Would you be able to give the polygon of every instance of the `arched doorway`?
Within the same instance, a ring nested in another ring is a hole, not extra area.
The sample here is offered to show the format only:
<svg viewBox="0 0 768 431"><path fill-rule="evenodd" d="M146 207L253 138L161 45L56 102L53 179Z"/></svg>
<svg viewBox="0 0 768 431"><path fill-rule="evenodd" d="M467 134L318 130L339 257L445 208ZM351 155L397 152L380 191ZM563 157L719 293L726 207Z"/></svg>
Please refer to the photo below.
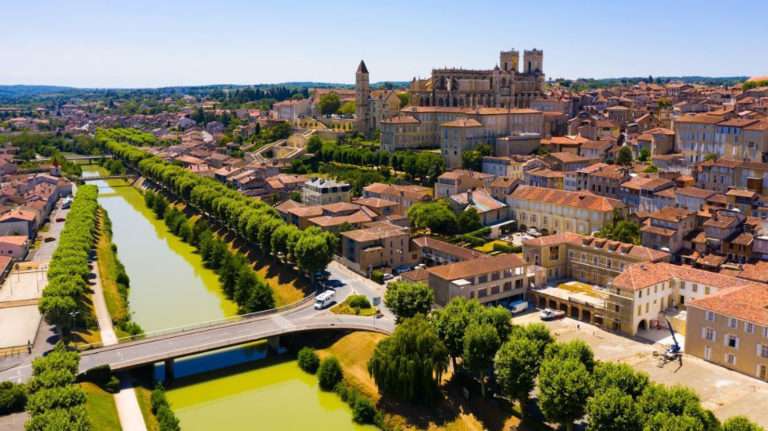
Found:
<svg viewBox="0 0 768 431"><path fill-rule="evenodd" d="M638 332L641 331L647 330L647 323L644 319L640 321L638 325Z"/></svg>

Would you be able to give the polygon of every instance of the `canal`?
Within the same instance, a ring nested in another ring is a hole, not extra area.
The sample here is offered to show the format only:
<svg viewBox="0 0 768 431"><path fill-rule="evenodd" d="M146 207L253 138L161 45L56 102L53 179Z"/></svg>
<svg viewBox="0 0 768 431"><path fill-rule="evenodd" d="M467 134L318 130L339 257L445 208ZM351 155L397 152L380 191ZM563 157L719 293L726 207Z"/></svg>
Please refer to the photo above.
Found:
<svg viewBox="0 0 768 431"><path fill-rule="evenodd" d="M155 218L151 210L146 207L142 194L124 180L91 181L99 188L99 203L107 212L112 222L113 242L117 245L118 255L125 267L130 279L129 305L134 319L147 333L218 319L236 314L237 306L223 295L216 274L211 270L204 267L201 257L195 252L194 248L171 233L163 221ZM83 176L98 176L107 172L101 168L93 166L83 167Z"/></svg>
<svg viewBox="0 0 768 431"><path fill-rule="evenodd" d="M264 343L257 344L181 359L176 364L177 383L167 389L167 394L184 430L208 430L212 429L243 430L253 429L256 423L259 429L325 429L358 431L376 428L354 424L351 409L335 394L318 390L317 378L300 370L294 359L277 362L267 359ZM142 194L124 180L92 181L99 189L99 203L107 212L112 222L113 240L131 281L129 304L134 320L148 332L199 323L237 314L236 305L222 295L216 274L206 268L192 246L186 244L168 230L164 222L155 218L153 212L146 207ZM95 166L85 166L83 176L106 175L106 170ZM160 364L156 369L156 376L161 379L164 372Z"/></svg>

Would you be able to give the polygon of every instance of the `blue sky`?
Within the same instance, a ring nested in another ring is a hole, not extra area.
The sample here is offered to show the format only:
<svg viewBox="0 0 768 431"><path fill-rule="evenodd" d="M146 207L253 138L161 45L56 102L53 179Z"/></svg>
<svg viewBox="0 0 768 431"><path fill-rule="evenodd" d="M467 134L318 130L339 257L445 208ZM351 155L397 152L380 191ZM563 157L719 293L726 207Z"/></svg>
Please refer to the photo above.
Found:
<svg viewBox="0 0 768 431"><path fill-rule="evenodd" d="M0 84L47 84L89 87L145 87L223 83L245 84L296 81L352 82L357 63L364 58L374 81L408 80L415 76L428 76L432 67L453 66L488 69L497 63L499 49L543 48L546 76L555 78L681 75L768 75L768 1L705 0L583 1L540 0L536 1L449 1L273 1L77 0L0 0Z"/></svg>

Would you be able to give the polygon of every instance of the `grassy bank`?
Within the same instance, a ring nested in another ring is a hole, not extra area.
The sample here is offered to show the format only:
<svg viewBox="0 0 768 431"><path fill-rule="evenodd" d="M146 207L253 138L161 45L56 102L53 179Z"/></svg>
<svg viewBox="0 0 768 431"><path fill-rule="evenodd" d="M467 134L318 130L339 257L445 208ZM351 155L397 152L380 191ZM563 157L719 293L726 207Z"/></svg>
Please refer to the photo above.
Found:
<svg viewBox="0 0 768 431"><path fill-rule="evenodd" d="M107 392L95 384L88 382L84 382L79 384L86 395L86 402L85 407L92 426L92 431L107 431L120 430L121 428L113 394Z"/></svg>
<svg viewBox="0 0 768 431"><path fill-rule="evenodd" d="M536 431L549 429L540 424L526 425L520 423L519 412L514 411L508 404L491 400L482 400L476 394L480 391L473 388L473 395L469 401L462 397L461 385L453 381L450 375L446 376L442 390L444 397L437 405L430 407L403 405L380 396L376 384L368 372L367 364L378 342L385 338L383 334L364 332L355 332L340 338L331 344L316 351L319 357L324 358L331 355L337 358L342 366L346 382L377 402L377 406L384 414L384 421L388 429L409 430L440 430L463 431L504 430Z"/></svg>
<svg viewBox="0 0 768 431"><path fill-rule="evenodd" d="M159 431L159 425L156 418L151 410L151 390L142 386L136 386L135 389L137 399L148 431Z"/></svg>

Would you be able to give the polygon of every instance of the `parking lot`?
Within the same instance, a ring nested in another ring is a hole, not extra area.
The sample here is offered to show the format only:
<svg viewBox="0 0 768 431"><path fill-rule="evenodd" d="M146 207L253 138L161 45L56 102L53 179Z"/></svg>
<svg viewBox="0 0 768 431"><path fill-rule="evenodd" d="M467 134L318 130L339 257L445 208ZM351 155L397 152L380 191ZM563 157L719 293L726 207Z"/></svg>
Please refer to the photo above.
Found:
<svg viewBox="0 0 768 431"><path fill-rule="evenodd" d="M597 359L624 362L649 375L653 381L669 385L682 385L690 387L698 393L704 407L713 411L720 420L737 415L744 415L763 426L768 428L768 411L765 407L768 403L768 383L734 372L692 356L684 355L682 368L677 362L666 363L662 368L653 353L663 351L666 346L618 335L593 326L567 318L545 323L559 341L567 341L580 338L591 346ZM523 324L541 321L537 311L513 318L515 324Z"/></svg>

